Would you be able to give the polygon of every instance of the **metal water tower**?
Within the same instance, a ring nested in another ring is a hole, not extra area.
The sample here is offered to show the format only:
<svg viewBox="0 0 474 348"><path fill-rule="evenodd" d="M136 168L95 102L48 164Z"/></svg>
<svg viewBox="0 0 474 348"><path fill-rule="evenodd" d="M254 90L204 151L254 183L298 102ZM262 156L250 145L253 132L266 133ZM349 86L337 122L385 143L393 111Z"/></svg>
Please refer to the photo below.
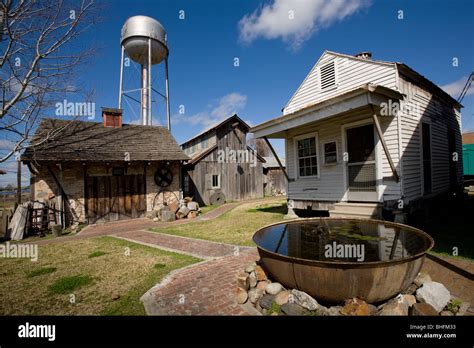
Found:
<svg viewBox="0 0 474 348"><path fill-rule="evenodd" d="M170 129L170 114L169 93L168 70L168 51L166 33L162 25L155 19L145 16L134 16L127 19L122 28L121 39L121 45L122 49L121 58L120 81L118 107L122 109L122 97L125 96L129 97L127 93L138 90L123 91L123 72L125 52L130 59L141 65L141 86L140 90L141 98L140 102L141 108L141 125L152 125L152 91L154 91L162 96L166 101L166 105L168 129ZM166 95L163 95L152 87L151 78L152 66L163 61L165 62L165 73Z"/></svg>

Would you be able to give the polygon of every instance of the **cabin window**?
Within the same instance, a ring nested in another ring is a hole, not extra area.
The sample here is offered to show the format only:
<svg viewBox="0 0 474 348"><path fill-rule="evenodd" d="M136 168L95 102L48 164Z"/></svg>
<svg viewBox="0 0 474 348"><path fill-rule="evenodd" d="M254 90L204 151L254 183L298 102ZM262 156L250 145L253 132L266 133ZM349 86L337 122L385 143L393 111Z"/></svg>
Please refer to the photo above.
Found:
<svg viewBox="0 0 474 348"><path fill-rule="evenodd" d="M212 187L213 189L217 189L220 188L220 175L215 175L217 174L213 175L212 176Z"/></svg>
<svg viewBox="0 0 474 348"><path fill-rule="evenodd" d="M185 193L188 194L190 193L190 179L188 174L185 174L184 177L184 183L183 188Z"/></svg>
<svg viewBox="0 0 474 348"><path fill-rule="evenodd" d="M320 84L321 90L324 90L329 89L336 86L336 79L335 62L333 61L320 67Z"/></svg>
<svg viewBox="0 0 474 348"><path fill-rule="evenodd" d="M324 164L328 165L329 164L336 164L338 160L337 155L337 145L336 141L332 141L334 142L330 142L324 143L323 150L324 148Z"/></svg>
<svg viewBox="0 0 474 348"><path fill-rule="evenodd" d="M310 136L312 137L307 137L296 139L297 153L297 172L299 177L311 177L318 176L318 169L317 146L317 140L316 136Z"/></svg>

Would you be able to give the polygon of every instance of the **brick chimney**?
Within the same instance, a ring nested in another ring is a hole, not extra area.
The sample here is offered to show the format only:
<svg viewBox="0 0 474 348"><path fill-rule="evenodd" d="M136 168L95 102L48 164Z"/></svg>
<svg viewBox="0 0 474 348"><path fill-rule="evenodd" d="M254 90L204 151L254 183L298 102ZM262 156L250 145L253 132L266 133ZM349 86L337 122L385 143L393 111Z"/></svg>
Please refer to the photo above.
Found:
<svg viewBox="0 0 474 348"><path fill-rule="evenodd" d="M361 52L357 54L356 53L355 57L367 60L371 60L372 58L372 53L370 52Z"/></svg>
<svg viewBox="0 0 474 348"><path fill-rule="evenodd" d="M102 108L102 112L103 122L104 127L117 128L121 128L122 126L122 109L108 108Z"/></svg>

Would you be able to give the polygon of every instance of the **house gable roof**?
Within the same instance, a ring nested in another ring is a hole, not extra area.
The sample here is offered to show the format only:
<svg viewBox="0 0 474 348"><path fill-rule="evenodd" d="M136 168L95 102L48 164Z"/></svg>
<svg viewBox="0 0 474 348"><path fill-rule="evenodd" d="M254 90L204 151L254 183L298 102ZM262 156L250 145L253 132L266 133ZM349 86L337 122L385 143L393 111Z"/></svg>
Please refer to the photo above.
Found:
<svg viewBox="0 0 474 348"><path fill-rule="evenodd" d="M366 63L367 64L373 64L397 68L399 73L402 73L411 79L411 81L426 88L435 94L450 102L457 107L461 107L457 100L452 97L438 86L434 83L405 64L397 62L393 62L371 59L366 59L347 54L346 54L325 50L321 56L318 59L297 89L285 105L283 109L286 109L297 96L302 88L307 82L310 79L317 73L316 71L319 64L326 56L330 55L330 56L346 58L352 60Z"/></svg>
<svg viewBox="0 0 474 348"><path fill-rule="evenodd" d="M130 161L188 160L190 158L185 155L170 132L166 128L157 126L148 126L124 124L121 128L104 127L102 123L73 120L64 120L45 118L41 122L33 137L31 143L36 145L27 147L21 157L21 161L124 161L128 152Z"/></svg>
<svg viewBox="0 0 474 348"><path fill-rule="evenodd" d="M235 121L240 123L248 133L250 126L245 122L236 114L235 114L233 115L218 123L217 123L201 132L189 139L182 143L181 144L182 147L187 145L191 142L196 140L202 137L232 121Z"/></svg>

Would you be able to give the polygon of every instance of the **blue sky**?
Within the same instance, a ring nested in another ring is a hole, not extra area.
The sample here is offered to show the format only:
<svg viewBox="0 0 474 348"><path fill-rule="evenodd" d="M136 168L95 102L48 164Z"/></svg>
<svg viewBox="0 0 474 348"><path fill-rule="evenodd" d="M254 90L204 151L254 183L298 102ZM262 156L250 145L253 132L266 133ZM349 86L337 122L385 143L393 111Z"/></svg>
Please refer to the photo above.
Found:
<svg viewBox="0 0 474 348"><path fill-rule="evenodd" d="M442 87L446 86L456 98L474 66L474 44L472 34L472 18L474 14L474 0L449 1L419 0L367 1L363 0L329 1L270 0L266 1L219 0L143 0L127 1L100 1L104 8L101 22L81 38L80 46L95 45L102 47L92 63L85 67L77 82L96 91L94 98L97 108L102 106L117 107L120 59L120 30L126 19L134 15L147 15L160 21L168 33L170 76L170 93L173 134L178 142L182 142L210 125L235 112L251 124L256 124L281 114L281 110L325 49L350 54L366 51L372 52L374 59L403 62ZM474 130L474 97L472 89L463 102L463 130ZM138 70L132 67L125 69L125 86L132 86L131 81L139 82ZM157 79L163 79L163 65L158 65L153 70L155 86L163 91L164 83L159 84ZM126 123L136 121L138 116L124 103L124 117ZM154 111L155 121L165 122L164 105L162 101ZM282 14L287 15L287 5L295 9L293 22L280 21ZM453 67L451 60L458 57L459 67ZM185 114L178 114L179 105L185 106ZM275 144L279 152L283 152L282 142ZM234 58L239 58L240 67L234 67ZM185 19L179 19L180 10L184 11ZM399 10L403 11L403 19L398 19ZM97 109L96 119L101 116Z"/></svg>

